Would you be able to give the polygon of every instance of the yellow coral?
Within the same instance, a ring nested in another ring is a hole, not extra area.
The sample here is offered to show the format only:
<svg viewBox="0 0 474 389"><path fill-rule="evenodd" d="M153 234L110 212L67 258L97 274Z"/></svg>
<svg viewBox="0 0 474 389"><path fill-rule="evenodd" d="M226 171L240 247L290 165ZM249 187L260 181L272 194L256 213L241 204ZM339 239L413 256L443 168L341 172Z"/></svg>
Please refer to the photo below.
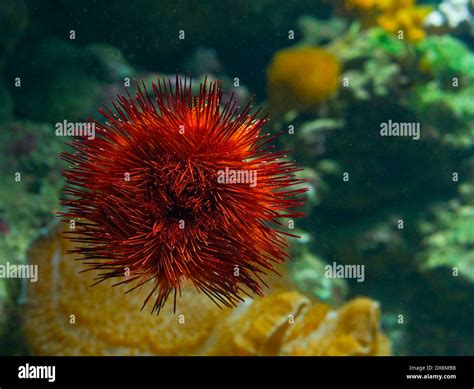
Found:
<svg viewBox="0 0 474 389"><path fill-rule="evenodd" d="M331 311L328 307L321 304L313 306L288 332L283 340L283 344L280 354L285 355L387 355L390 351L388 339L380 332L378 325L380 316L378 303L367 298L358 298L351 301L337 311Z"/></svg>
<svg viewBox="0 0 474 389"><path fill-rule="evenodd" d="M123 295L124 289L104 284L89 287L93 280L93 275L89 273L78 274L82 267L80 263L64 253L71 248L69 241L61 239L56 229L34 244L30 251L30 261L39 267L39 281L29 285L27 303L24 318L24 332L32 351L39 355L378 355L390 353L388 343L379 330L379 308L377 303L369 299L355 299L337 311L324 304L315 302L298 292L284 289L289 287L281 282L274 293L268 297L245 301L236 308L221 310L204 295L198 293L190 284L184 287L177 306L177 312L173 314L173 304L167 304L158 316L137 309L147 291Z"/></svg>
<svg viewBox="0 0 474 389"><path fill-rule="evenodd" d="M282 292L274 294L262 299L258 299L242 305L224 321L218 323L210 342L211 346L206 350L206 354L215 355L271 355L278 354L281 344L281 338L290 324L290 318L299 316L303 309L312 303L309 299L297 292Z"/></svg>
<svg viewBox="0 0 474 389"><path fill-rule="evenodd" d="M277 52L271 62L267 70L267 81L268 93L272 107L277 110L285 112L291 109L307 109L329 98L338 88L340 72L340 64L337 58L330 53L322 49L310 47L297 47L284 49Z"/></svg>
<svg viewBox="0 0 474 389"><path fill-rule="evenodd" d="M44 355L98 355L121 354L127 355L146 354L168 355L194 353L204 342L221 312L217 306L208 303L208 297L202 294L196 294L189 288L183 290L176 314L174 314L172 302L164 307L162 314L157 317L146 311L139 310L146 296L146 290L124 295L124 288L111 286L110 282L89 287L93 282L93 273L79 273L84 267L65 252L72 248L68 241L59 238L56 231L33 246L30 252L30 259L33 264L37 264L39 269L39 281L30 285L25 315L25 332L34 353Z"/></svg>
<svg viewBox="0 0 474 389"><path fill-rule="evenodd" d="M397 34L401 31L409 42L416 42L422 40L426 36L423 27L424 18L433 10L428 6L417 6L413 0L382 0L378 1L370 0L345 0L345 7L356 12L362 20L366 27L370 27L376 25L391 33Z"/></svg>
<svg viewBox="0 0 474 389"><path fill-rule="evenodd" d="M409 7L399 9L392 12L388 12L383 14L377 18L377 23L379 26L392 33L397 33L400 31L407 35L407 39L412 42L417 42L425 38L425 32L423 29L423 21L425 18L431 11L431 7Z"/></svg>
<svg viewBox="0 0 474 389"><path fill-rule="evenodd" d="M395 6L395 3L411 3L411 0L403 0L399 1L389 0L345 0L345 7L350 10L363 11L386 10L390 9Z"/></svg>

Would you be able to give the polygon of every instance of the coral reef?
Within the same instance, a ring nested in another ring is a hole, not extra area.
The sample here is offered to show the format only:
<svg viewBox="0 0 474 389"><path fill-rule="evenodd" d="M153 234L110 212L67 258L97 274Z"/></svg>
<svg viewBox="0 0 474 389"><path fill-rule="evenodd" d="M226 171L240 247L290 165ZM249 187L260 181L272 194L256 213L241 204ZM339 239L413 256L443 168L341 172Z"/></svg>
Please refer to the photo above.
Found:
<svg viewBox="0 0 474 389"><path fill-rule="evenodd" d="M450 33L462 37L474 36L474 17L472 9L468 1L450 0L443 0L437 6L428 16L425 20L425 25L428 30L432 30L437 33Z"/></svg>
<svg viewBox="0 0 474 389"><path fill-rule="evenodd" d="M182 289L183 297L174 314L172 305L165 306L158 317L143 311L138 311L136 306L144 297L143 290L134 291L124 298L124 289L119 286L111 288L102 284L90 289L93 278L90 273L78 274L81 269L80 263L64 253L71 248L69 242L60 238L56 228L33 245L30 251L30 262L39 266L40 272L38 282L29 284L24 316L24 333L33 353L40 355L275 355L387 355L390 351L388 341L380 331L379 324L380 315L378 303L366 298L359 298L351 301L338 310L333 310L328 305L316 302L295 291L288 290L288 284L273 285L271 296L252 300L247 300L235 309L220 309L203 294L188 285Z"/></svg>
<svg viewBox="0 0 474 389"><path fill-rule="evenodd" d="M342 29L340 34L329 39L324 27L329 24L306 16L298 22L304 35L298 44L320 44L340 60L341 78L337 99L328 100L323 108L305 112L293 112L289 106L274 125L276 131L292 128L294 133L286 132L281 141L284 147L290 146L311 177L310 182L318 200L310 203L308 225L298 226L311 235L306 246L312 254L306 258L304 249L299 247L293 256L299 259L289 269L295 280L295 284L310 294L335 298L330 288L323 287L328 282L314 274L327 262L365 265L367 281L362 284L348 281L346 286L349 297L364 293L382 300L384 307L383 322L395 343L394 352L398 354L462 354L473 347L472 342L462 341L466 336L466 324L472 323L472 308L459 312L460 307L470 307L473 293L472 260L469 250L474 188L469 183L473 176L472 149L474 108L469 102L472 91L473 55L466 45L451 36L429 36L415 42L403 41L375 24L364 28L356 21ZM390 120L421 125L420 137L382 137L380 125ZM449 324L445 318L454 315L461 317L459 323ZM430 334L431 340L415 342L424 333ZM364 2L360 5L379 7L382 2ZM450 332L450 342L443 340L442 333ZM453 269L459 269L459 275L453 276ZM421 296L437 295L436 299ZM401 279L406 287L400 289Z"/></svg>
<svg viewBox="0 0 474 389"><path fill-rule="evenodd" d="M370 27L376 25L395 35L398 35L402 39L406 39L410 42L418 42L425 38L425 33L423 25L424 19L431 13L432 8L428 6L422 6L416 5L414 0L346 0L344 6L348 11L352 11L361 18L366 27ZM398 34L403 33L403 35Z"/></svg>
<svg viewBox="0 0 474 389"><path fill-rule="evenodd" d="M11 189L7 191L0 191L0 218L8 227L8 232L0 241L0 258L5 261L24 262L26 251L31 241L53 218L53 211L58 210L59 203L58 199L63 181L59 171L62 165L57 156L64 148L64 139L54 136L54 128L49 125L26 121L14 121L0 125L0 142L5 145L5 152L0 154L0 187Z"/></svg>
<svg viewBox="0 0 474 389"><path fill-rule="evenodd" d="M7 29L0 40L1 59L0 67L7 76L0 79L0 138L2 149L0 156L0 185L4 190L0 191L0 216L2 231L0 242L0 262L24 263L26 251L31 242L53 219L53 212L58 210L58 199L63 182L60 172L62 165L57 156L65 149L64 138L55 136L54 123L63 119L76 120L87 117L96 107L101 85L95 81L95 73L100 71L106 62L95 60L99 55L94 45L85 48L84 53L73 45L62 41L49 39L38 42L30 40L18 48L14 44L24 32L28 23L26 4L17 1L0 5L0 30ZM0 280L0 306L6 306L0 320L7 321L8 326L16 320L18 313L16 301L19 285L18 280ZM21 341L9 335L7 344L2 342L5 347L18 347L11 352L16 353L21 349ZM99 51L105 55L107 47L101 46ZM5 86L3 79L10 81ZM114 63L109 68L116 68ZM35 62L32 67L32 56Z"/></svg>
<svg viewBox="0 0 474 389"><path fill-rule="evenodd" d="M402 32L407 36L408 41L413 42L417 42L423 40L426 36L423 27L423 22L426 17L433 10L429 7L417 7L411 6L404 8L396 9L391 12L385 12L377 18L377 24L388 32L395 34Z"/></svg>
<svg viewBox="0 0 474 389"><path fill-rule="evenodd" d="M473 225L474 215L474 206L470 204L460 204L457 200L442 206L438 206L434 212L434 219L430 222L424 220L420 227L424 234L424 238L422 244L425 248L419 255L419 259L424 269L431 269L441 267L448 267L447 272L451 272L456 277L466 278L469 282L474 283L474 252L471 250L474 245L474 229Z"/></svg>
<svg viewBox="0 0 474 389"><path fill-rule="evenodd" d="M431 129L430 134L431 138L437 139L451 147L458 150L466 150L472 147L474 134L474 109L471 103L471 98L474 92L473 84L474 80L474 56L465 44L452 37L446 36L436 36L428 38L419 44L418 48L420 53L419 67L432 78L427 82L415 85L408 97L407 102L420 116L420 120Z"/></svg>
<svg viewBox="0 0 474 389"><path fill-rule="evenodd" d="M379 304L370 299L366 298L354 298L337 311L332 311L324 304L314 304L305 314L302 319L289 329L283 340L282 355L317 355L328 356L387 355L391 352L388 340L378 329L380 317Z"/></svg>
<svg viewBox="0 0 474 389"><path fill-rule="evenodd" d="M33 49L27 43L18 49L5 48L6 69L10 72L10 81L21 75L20 87L4 86L0 79L0 141L2 148L0 155L0 185L4 190L0 191L0 260L2 264L6 261L17 264L25 262L27 249L35 237L52 222L55 211L59 211L59 197L63 181L60 171L64 164L57 157L66 149L65 142L67 138L55 136L55 121L82 119L92 114L102 99L107 99L107 92L111 90L125 76L132 77L134 72L123 59L119 51L109 46L92 44L81 48L62 41L47 39L34 43ZM4 306L4 314L0 315L0 321L14 322L19 312L15 302L19 287L19 281L0 279L0 307ZM24 9L11 3L7 12L0 12L0 18L11 18L2 27L17 23L18 35L24 30L27 22ZM5 347L13 347L12 352L19 352L21 342L9 336L10 340ZM30 55L35 54L35 66L31 66ZM8 5L1 4L2 9ZM14 349L16 343L19 349ZM0 66L4 65L3 59Z"/></svg>
<svg viewBox="0 0 474 389"><path fill-rule="evenodd" d="M17 120L0 124L0 144L4 145L0 157L0 193L0 265L9 262L15 264L20 264L26 262L26 252L31 242L38 234L53 218L53 211L58 209L58 199L63 181L59 172L61 164L56 155L64 149L63 140L53 136L54 128L46 124ZM18 315L16 303L20 285L19 280L9 280L0 278L0 333L4 323L7 327L6 331L10 331ZM0 353L3 347L12 347L13 353L21 352L21 343L18 338L11 336L12 332L6 337L0 336Z"/></svg>

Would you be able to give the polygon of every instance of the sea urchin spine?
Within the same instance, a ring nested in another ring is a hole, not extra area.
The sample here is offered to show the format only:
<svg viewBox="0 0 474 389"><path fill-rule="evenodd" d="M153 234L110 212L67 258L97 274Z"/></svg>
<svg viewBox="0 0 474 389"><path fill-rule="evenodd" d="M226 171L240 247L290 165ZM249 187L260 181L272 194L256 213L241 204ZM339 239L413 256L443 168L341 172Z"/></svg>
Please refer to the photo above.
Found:
<svg viewBox="0 0 474 389"><path fill-rule="evenodd" d="M66 182L62 204L68 208L62 215L65 220L76 220L75 230L67 232L67 237L78 244L72 252L80 255L89 270L97 270L97 282L116 277L118 284L132 284L131 290L150 283L150 291L143 306L154 296L153 311L159 311L172 291L175 303L183 281L189 280L218 304L234 306L242 300L242 295L262 295L262 274L274 270L273 264L286 260L286 228L280 219L302 217L295 209L304 201L297 196L306 190L299 185L304 181L293 176L299 169L294 162L285 160L285 151L277 151L269 144L276 136L259 132L269 118L258 118L260 109L253 115L250 103L241 112L233 98L222 106L220 82L201 83L198 97L191 94L191 80L176 77L176 84L163 80L153 85L153 100L143 84L133 99L130 95L118 97L112 109L105 107L99 111L108 119L103 123L94 121L96 135L94 140L76 138L69 144L75 152L62 154L62 158L72 165L63 172Z"/></svg>

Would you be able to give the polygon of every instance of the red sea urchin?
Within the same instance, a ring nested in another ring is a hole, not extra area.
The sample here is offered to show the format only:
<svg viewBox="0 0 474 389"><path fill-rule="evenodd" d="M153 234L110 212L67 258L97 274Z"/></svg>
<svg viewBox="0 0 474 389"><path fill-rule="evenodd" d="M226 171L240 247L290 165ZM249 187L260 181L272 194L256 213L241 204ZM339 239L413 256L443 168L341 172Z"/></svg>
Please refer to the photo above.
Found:
<svg viewBox="0 0 474 389"><path fill-rule="evenodd" d="M63 173L67 181L62 202L69 209L62 215L65 221L75 220L75 230L65 233L74 242L82 243L71 252L80 254L89 270L98 270L97 283L109 278L121 279L117 284L132 283L132 290L150 281L150 292L143 305L144 307L153 295L156 299L152 311L158 312L173 290L175 304L182 282L187 279L217 303L233 307L242 300L241 293L262 295L262 273L274 271L273 264L285 261L286 235L293 236L276 228L284 226L279 218L294 218L303 216L292 209L302 204L303 199L295 197L306 190L297 186L303 182L292 174L300 169L293 162L284 160L284 152L275 150L268 143L276 137L259 132L268 119L257 117L260 109L252 115L250 102L239 114L236 102L231 99L222 108L220 83L201 84L199 96L192 96L190 80L177 78L174 88L169 80L153 84L154 100L143 85L133 99L130 95L118 97L113 105L115 112L106 107L100 110L107 120L104 124L94 121L96 139L77 138L69 144L76 152L61 155L72 166Z"/></svg>

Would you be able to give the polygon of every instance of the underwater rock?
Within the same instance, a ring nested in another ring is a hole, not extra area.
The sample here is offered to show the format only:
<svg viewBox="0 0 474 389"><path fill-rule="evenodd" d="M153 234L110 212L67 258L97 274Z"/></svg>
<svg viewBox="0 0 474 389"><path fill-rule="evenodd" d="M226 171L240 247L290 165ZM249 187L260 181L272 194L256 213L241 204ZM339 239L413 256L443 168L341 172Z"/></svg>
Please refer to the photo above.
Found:
<svg viewBox="0 0 474 389"><path fill-rule="evenodd" d="M311 47L294 47L277 51L267 69L267 86L269 99L272 107L283 113L292 109L303 110L309 109L326 100L338 90L340 71L340 63L336 57L323 49Z"/></svg>
<svg viewBox="0 0 474 389"><path fill-rule="evenodd" d="M234 309L220 309L203 294L199 294L188 284L183 290L174 314L172 304L167 304L157 316L136 309L143 300L145 290L134 291L124 296L124 289L119 286L112 288L102 283L90 288L93 278L90 273L78 273L82 268L79 262L64 253L72 247L69 242L59 237L57 228L36 242L30 250L30 263L39 266L39 281L28 285L27 301L23 318L25 335L33 353L39 355L274 355L384 355L390 352L389 345L379 328L379 305L373 300L362 298L351 301L338 310L333 310L328 305L316 302L298 292L286 289L285 285L276 286L268 297L247 300Z"/></svg>

